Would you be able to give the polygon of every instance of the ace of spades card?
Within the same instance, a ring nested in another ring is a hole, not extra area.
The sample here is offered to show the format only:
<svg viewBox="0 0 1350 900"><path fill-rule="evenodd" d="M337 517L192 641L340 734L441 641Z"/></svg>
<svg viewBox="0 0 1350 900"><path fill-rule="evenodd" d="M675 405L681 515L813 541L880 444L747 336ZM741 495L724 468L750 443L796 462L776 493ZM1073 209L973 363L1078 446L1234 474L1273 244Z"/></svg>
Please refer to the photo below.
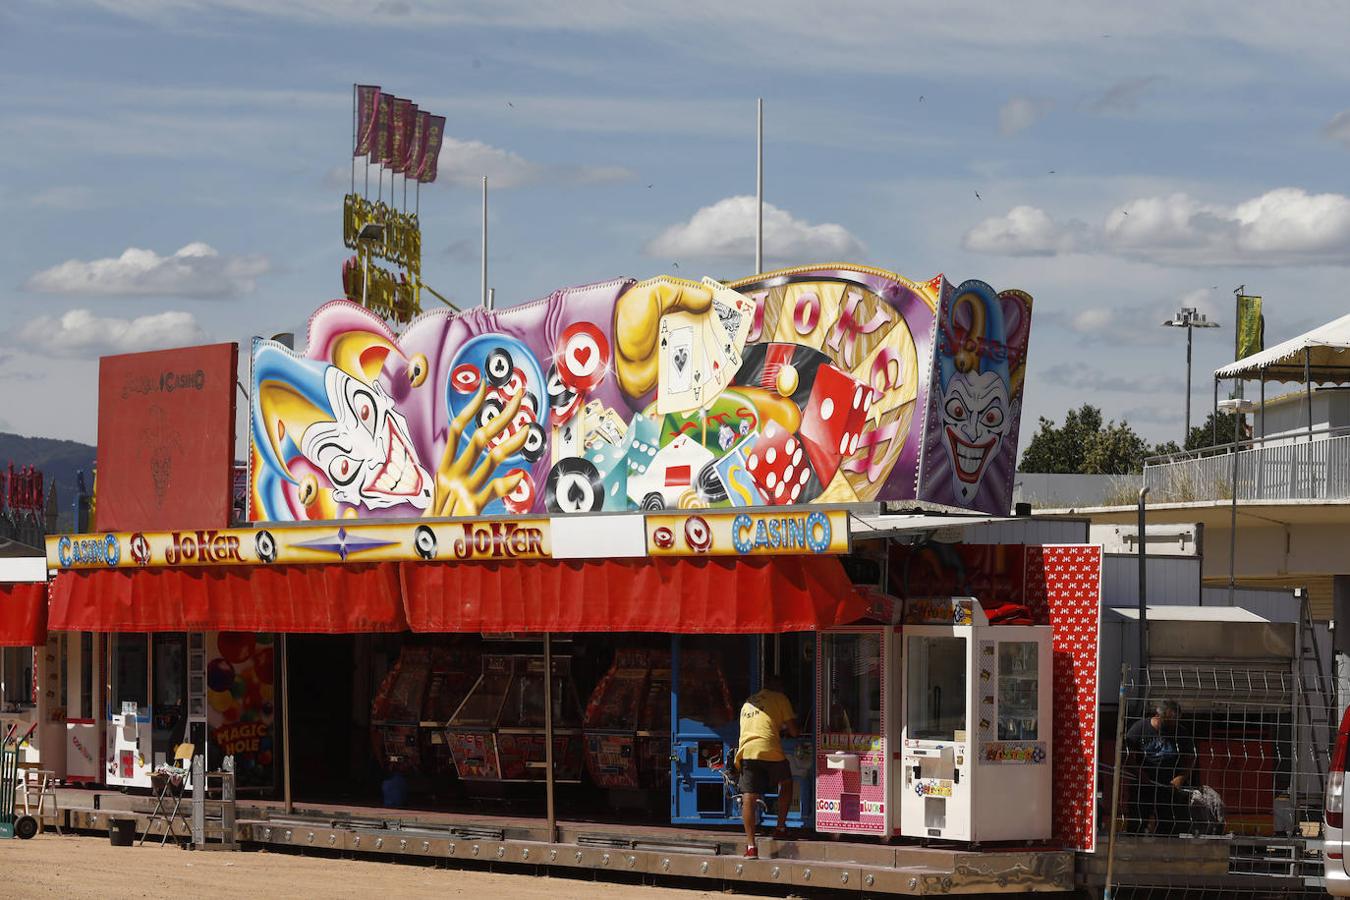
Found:
<svg viewBox="0 0 1350 900"><path fill-rule="evenodd" d="M657 412L662 415L674 412L682 412L700 408L708 398L707 383L709 379L707 346L709 339L706 317L683 311L666 313L659 323Z"/></svg>

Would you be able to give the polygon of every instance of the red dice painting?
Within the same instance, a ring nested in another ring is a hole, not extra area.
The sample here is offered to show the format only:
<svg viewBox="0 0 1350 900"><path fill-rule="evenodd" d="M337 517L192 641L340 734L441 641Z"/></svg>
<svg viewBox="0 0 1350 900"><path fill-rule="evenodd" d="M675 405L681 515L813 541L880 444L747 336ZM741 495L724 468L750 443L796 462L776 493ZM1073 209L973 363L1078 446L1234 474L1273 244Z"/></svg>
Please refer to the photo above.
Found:
<svg viewBox="0 0 1350 900"><path fill-rule="evenodd" d="M798 431L815 473L821 482L828 484L844 459L856 451L859 437L865 426L868 412L873 402L873 392L867 385L832 365L821 365L816 373L809 401Z"/></svg>

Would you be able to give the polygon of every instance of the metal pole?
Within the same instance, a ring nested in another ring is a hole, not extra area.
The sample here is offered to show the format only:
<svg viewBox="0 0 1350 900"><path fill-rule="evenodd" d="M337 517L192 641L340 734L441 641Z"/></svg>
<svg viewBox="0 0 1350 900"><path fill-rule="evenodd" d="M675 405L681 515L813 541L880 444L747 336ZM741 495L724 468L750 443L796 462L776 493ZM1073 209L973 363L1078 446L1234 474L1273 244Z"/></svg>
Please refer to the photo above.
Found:
<svg viewBox="0 0 1350 900"><path fill-rule="evenodd" d="M1111 813L1108 848L1107 870L1103 896L1105 900L1111 900L1113 893L1112 889L1121 779L1122 779L1122 761L1124 738L1124 725L1129 664L1122 664L1118 701L1118 709L1113 771Z"/></svg>
<svg viewBox="0 0 1350 900"><path fill-rule="evenodd" d="M1231 481L1230 547L1228 605L1231 607L1235 605L1235 570L1237 502L1238 446L1236 439L1239 427L1235 419L1235 440L1230 450L1232 454Z"/></svg>
<svg viewBox="0 0 1350 900"><path fill-rule="evenodd" d="M482 176L482 204L481 223L482 237L481 260L481 292L480 301L485 308L489 304L487 279L488 275L488 176Z"/></svg>
<svg viewBox="0 0 1350 900"><path fill-rule="evenodd" d="M756 228L755 273L763 272L763 98L757 98L757 147L756 170Z"/></svg>
<svg viewBox="0 0 1350 900"><path fill-rule="evenodd" d="M1219 392L1219 380L1216 376L1214 380L1213 403L1213 409L1211 418L1212 426L1212 441L1211 446L1215 446L1218 444L1217 437L1218 394Z"/></svg>
<svg viewBox="0 0 1350 900"><path fill-rule="evenodd" d="M291 776L290 706L288 689L289 679L288 671L289 667L287 634L283 633L279 635L281 655L281 686L283 767L283 788L284 810L289 816L293 811Z"/></svg>
<svg viewBox="0 0 1350 900"><path fill-rule="evenodd" d="M1310 368L1310 348L1305 347L1304 354L1304 367L1306 402L1307 432L1308 440L1312 441L1313 418L1312 399L1312 386Z"/></svg>
<svg viewBox="0 0 1350 900"><path fill-rule="evenodd" d="M1141 673L1147 670L1147 617L1146 566L1147 555L1146 550L1146 497L1150 489L1146 486L1140 489L1138 503L1138 604L1139 624L1138 669Z"/></svg>
<svg viewBox="0 0 1350 900"><path fill-rule="evenodd" d="M1188 318L1188 323L1186 327L1187 334L1186 355L1186 387L1185 410L1185 428L1182 445L1183 449L1189 437L1191 426L1191 397L1192 375L1192 327Z"/></svg>
<svg viewBox="0 0 1350 900"><path fill-rule="evenodd" d="M555 808L554 747L551 634L547 631L544 635L544 715L545 737L546 809L548 836L548 842L553 844L557 840Z"/></svg>
<svg viewBox="0 0 1350 900"><path fill-rule="evenodd" d="M351 172L351 193L355 194L356 153L357 139L357 85L353 83L352 127L352 149Z"/></svg>
<svg viewBox="0 0 1350 900"><path fill-rule="evenodd" d="M486 308L490 310L495 309L495 288L489 288L488 293Z"/></svg>

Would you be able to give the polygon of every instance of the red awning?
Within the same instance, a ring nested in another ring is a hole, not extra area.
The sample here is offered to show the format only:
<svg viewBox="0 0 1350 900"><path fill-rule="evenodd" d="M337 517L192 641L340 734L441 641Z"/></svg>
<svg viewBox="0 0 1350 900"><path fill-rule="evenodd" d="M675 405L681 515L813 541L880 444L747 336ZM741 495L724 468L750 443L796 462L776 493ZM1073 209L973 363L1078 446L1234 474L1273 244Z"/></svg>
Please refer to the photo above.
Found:
<svg viewBox="0 0 1350 900"><path fill-rule="evenodd" d="M264 567L103 570L59 573L53 587L50 627L54 630L113 632L144 631L238 631L306 633L356 633L406 631L396 564L386 564Z"/></svg>
<svg viewBox="0 0 1350 900"><path fill-rule="evenodd" d="M403 563L406 611L411 629L422 632L545 632L770 633L813 630L858 620L867 610L836 557L808 557L599 560L445 564Z"/></svg>
<svg viewBox="0 0 1350 900"><path fill-rule="evenodd" d="M46 641L48 622L48 584L44 582L34 583L0 583L0 646L24 647L43 645Z"/></svg>

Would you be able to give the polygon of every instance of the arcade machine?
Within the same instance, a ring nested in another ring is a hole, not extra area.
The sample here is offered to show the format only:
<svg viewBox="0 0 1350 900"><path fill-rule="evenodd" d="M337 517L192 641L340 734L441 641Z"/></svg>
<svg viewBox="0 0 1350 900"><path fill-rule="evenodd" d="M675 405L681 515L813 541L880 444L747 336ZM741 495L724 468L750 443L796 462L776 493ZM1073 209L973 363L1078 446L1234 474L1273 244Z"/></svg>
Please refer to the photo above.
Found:
<svg viewBox="0 0 1350 900"><path fill-rule="evenodd" d="M900 829L905 836L972 842L1048 839L1051 835L1052 767L1053 751L1050 716L1052 647L1050 626L990 625L977 599L968 597L908 600L903 635L906 666Z"/></svg>
<svg viewBox="0 0 1350 900"><path fill-rule="evenodd" d="M626 648L617 650L612 666L593 691L587 705L583 726L587 770L595 786L611 790L651 790L664 788L669 784L671 660L668 652L649 649Z"/></svg>
<svg viewBox="0 0 1350 900"><path fill-rule="evenodd" d="M461 780L469 783L543 781L545 764L543 657L530 655L484 655L482 662L482 673L445 728L455 768ZM552 680L555 782L579 782L583 765L581 714L568 657L554 656Z"/></svg>
<svg viewBox="0 0 1350 900"><path fill-rule="evenodd" d="M729 791L720 769L733 761L739 741L739 709L744 700L759 689L766 666L783 676L804 736L783 741L783 749L794 775L795 789L786 825L797 828L811 825L814 793L812 739L808 732L812 718L814 643L809 635L756 636L678 635L672 638L672 669L678 689L670 695L671 721L672 824L736 825L741 822L740 800ZM767 810L776 811L777 794L765 795Z"/></svg>
<svg viewBox="0 0 1350 900"><path fill-rule="evenodd" d="M379 688L373 703L371 721L376 755L385 771L431 775L453 774L454 768L443 727L464 698L477 676L478 656L456 648L437 646L410 646L405 648Z"/></svg>
<svg viewBox="0 0 1350 900"><path fill-rule="evenodd" d="M865 623L828 629L818 634L818 718L816 730L815 829L820 832L888 837L899 833L900 818L897 803L897 775L890 764L900 730L899 706L900 670L895 652L899 642L899 627L891 624L889 611L877 611L875 618Z"/></svg>
<svg viewBox="0 0 1350 900"><path fill-rule="evenodd" d="M151 788L150 776L157 766L172 762L174 748L180 743L191 742L203 753L206 746L205 635L201 633L123 633L110 635L108 672L110 677L107 738L108 746L107 783L112 786Z"/></svg>

